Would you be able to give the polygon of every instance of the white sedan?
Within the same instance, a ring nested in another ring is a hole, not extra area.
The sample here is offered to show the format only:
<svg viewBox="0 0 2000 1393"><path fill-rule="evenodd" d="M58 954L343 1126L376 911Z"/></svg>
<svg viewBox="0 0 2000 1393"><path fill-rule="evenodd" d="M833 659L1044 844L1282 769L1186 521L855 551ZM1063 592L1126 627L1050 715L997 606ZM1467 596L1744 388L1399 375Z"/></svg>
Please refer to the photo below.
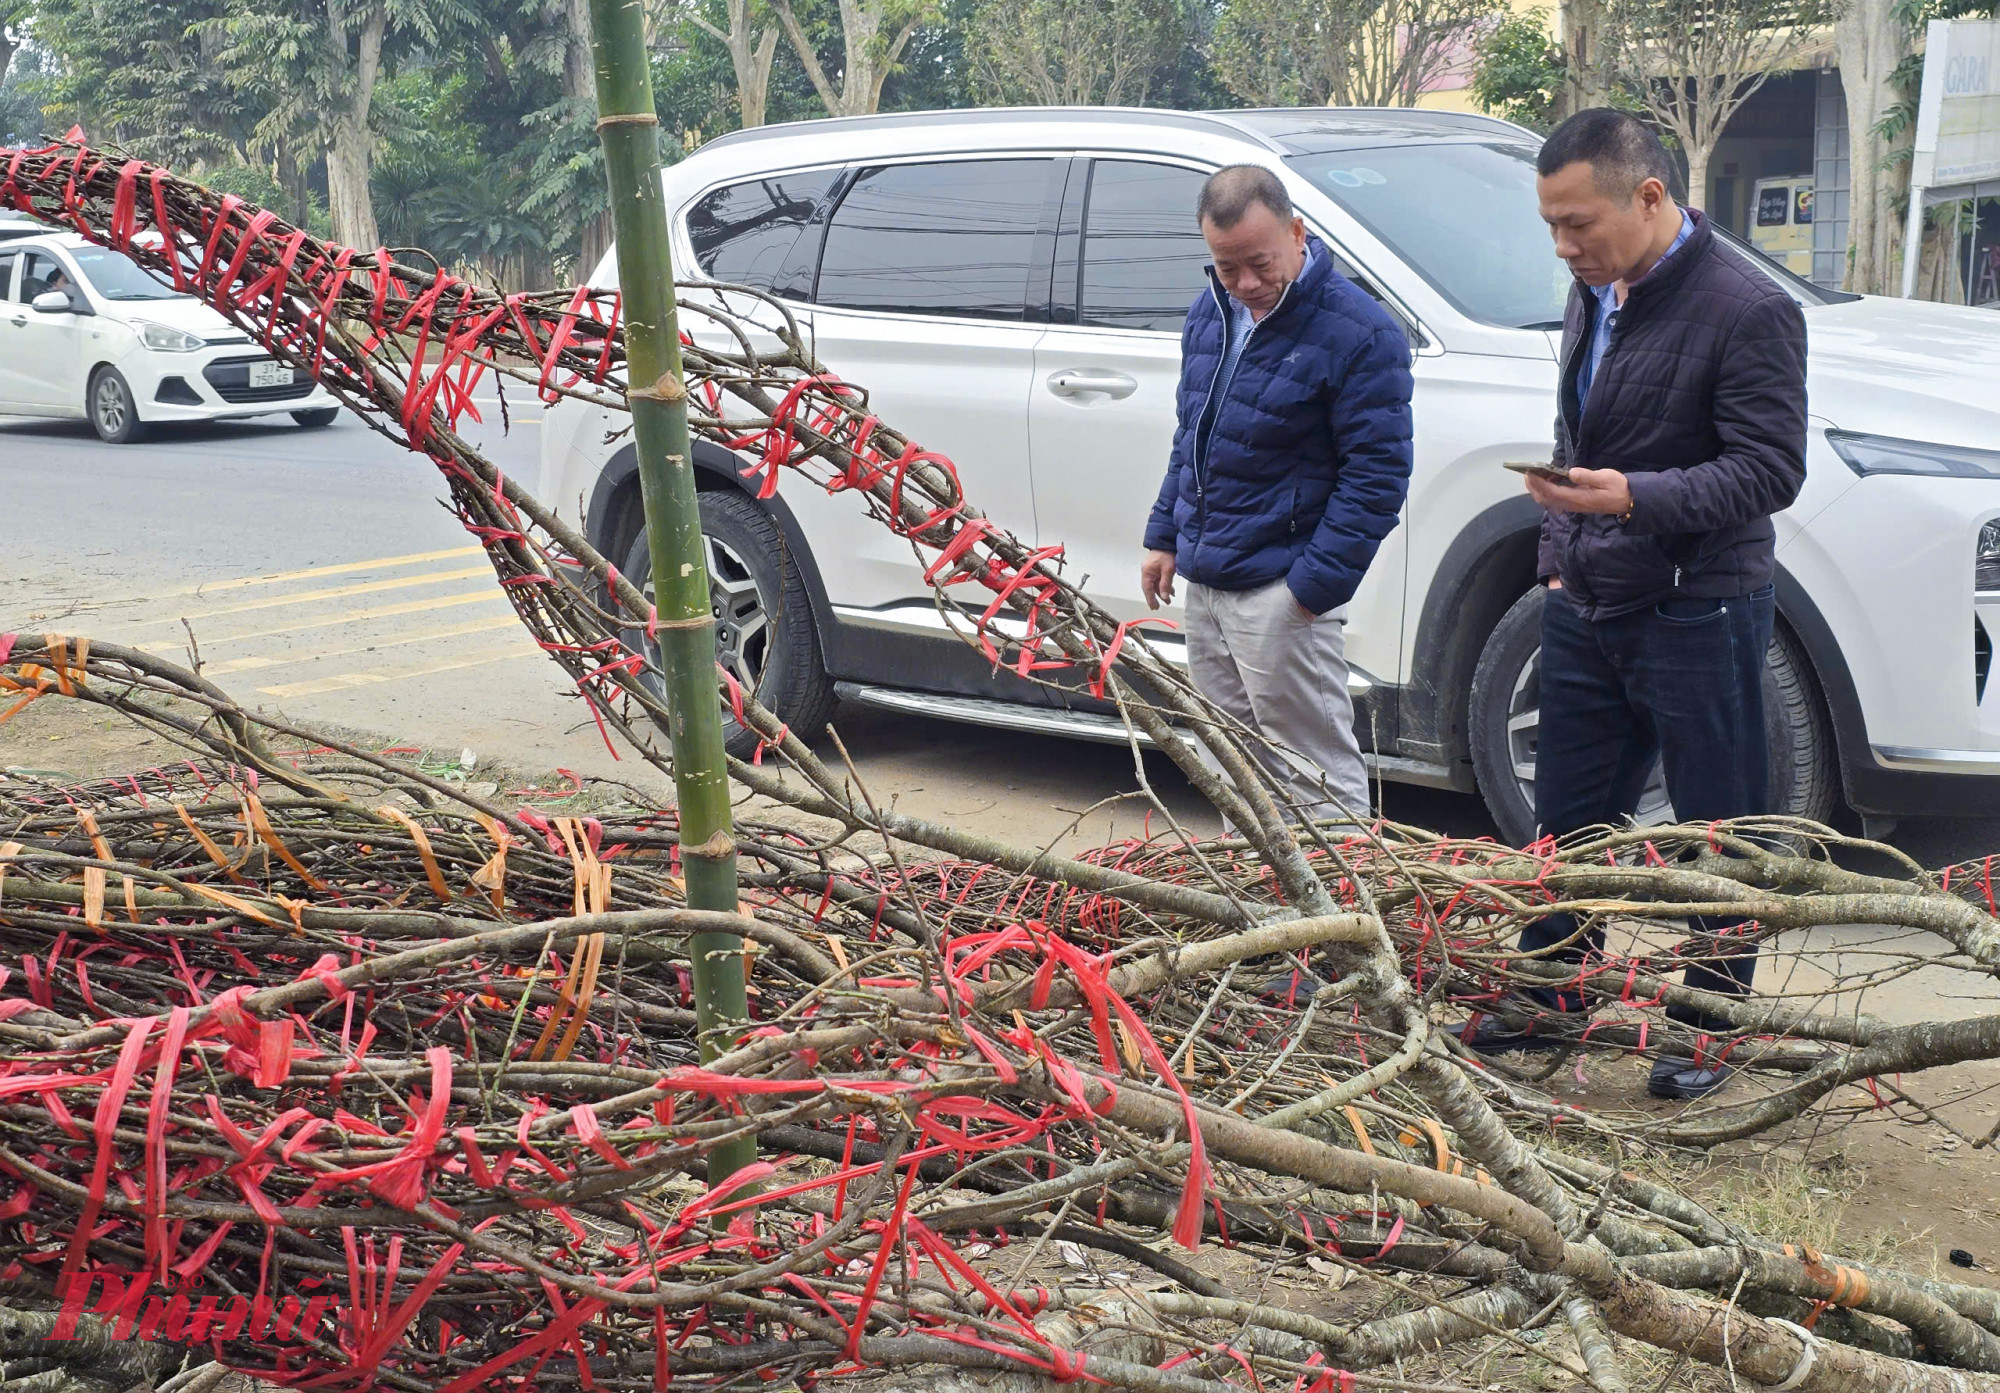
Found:
<svg viewBox="0 0 2000 1393"><path fill-rule="evenodd" d="M177 293L127 257L68 233L0 241L0 413L89 420L101 438L111 443L137 442L154 423L236 419L286 412L306 428L331 425L339 405L307 375L275 360L227 320L192 296Z"/></svg>

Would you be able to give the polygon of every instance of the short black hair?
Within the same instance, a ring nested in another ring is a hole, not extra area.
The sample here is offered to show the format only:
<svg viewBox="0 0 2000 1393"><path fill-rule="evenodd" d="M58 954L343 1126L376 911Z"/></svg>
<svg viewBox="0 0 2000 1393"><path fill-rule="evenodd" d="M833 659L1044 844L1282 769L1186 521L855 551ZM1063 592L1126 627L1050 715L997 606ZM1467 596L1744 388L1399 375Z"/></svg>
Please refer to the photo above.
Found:
<svg viewBox="0 0 2000 1393"><path fill-rule="evenodd" d="M1294 216L1294 208L1282 183L1274 173L1261 165L1236 164L1220 168L1204 182L1196 204L1197 224L1210 221L1220 230L1230 229L1243 219L1253 204L1261 204L1281 219L1288 220Z"/></svg>
<svg viewBox="0 0 2000 1393"><path fill-rule="evenodd" d="M1628 199L1647 178L1658 178L1671 196L1674 185L1671 160L1655 131L1627 112L1604 107L1581 110L1558 125L1542 145L1537 160L1537 174L1546 178L1573 163L1589 163L1595 184L1601 194Z"/></svg>

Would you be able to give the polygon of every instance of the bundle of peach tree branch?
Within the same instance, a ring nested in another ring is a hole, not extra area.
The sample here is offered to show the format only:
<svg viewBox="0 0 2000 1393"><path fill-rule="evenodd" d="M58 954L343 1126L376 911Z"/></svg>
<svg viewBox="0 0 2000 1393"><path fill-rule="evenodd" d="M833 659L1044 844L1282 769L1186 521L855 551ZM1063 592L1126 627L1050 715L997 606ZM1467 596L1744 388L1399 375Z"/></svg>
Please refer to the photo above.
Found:
<svg viewBox="0 0 2000 1393"><path fill-rule="evenodd" d="M80 787L16 775L0 796L0 1276L0 1378L39 1379L129 1333L287 1382L366 1388L799 1386L891 1367L953 1367L1147 1390L1416 1387L1404 1365L1445 1349L1444 1388L1474 1350L1502 1350L1577 1386L1631 1388L1634 1343L1690 1357L1755 1387L2000 1389L2000 1298L1740 1230L1624 1163L1633 1155L1763 1134L1873 1078L1904 1076L1870 1098L1928 1120L1912 1074L2000 1053L2000 1017L1899 1028L1829 1003L1922 964L1990 975L2000 940L1985 873L1858 875L1834 832L1788 821L1605 832L1525 851L1366 821L1300 825L1262 771L1272 752L1205 702L1178 669L1064 578L1060 548L1028 548L965 499L949 460L897 435L809 354L781 302L731 289L711 295L687 363L701 434L736 451L760 486L840 490L917 549L947 615L999 666L1102 696L1238 829L1219 841L1183 831L1066 857L888 811L740 688L717 689L771 757L733 766L754 815L739 831L745 900L734 916L684 907L672 811L613 803L585 815L474 797L463 786L256 711L159 656L67 635L0 635L0 713L23 722L43 700L108 706L185 749L186 761ZM615 738L667 769L666 711L647 677L647 602L577 533L454 433L484 373L617 406L625 388L613 292L497 297L410 253L351 253L153 167L68 144L0 154L0 200L81 229L191 291L433 463L524 622ZM1590 1112L1562 1100L1549 1072L1469 1057L1448 1030L1470 1011L1521 1018L1534 989L1560 985L1591 1000L1557 1064L1652 1052L1726 1055L1745 1081L1721 1100L1669 1117ZM1744 916L1764 953L1800 960L1808 930L1856 921L1888 926L1863 969L1739 1002L1679 986L1679 969L1720 949L1686 925L1694 915ZM689 996L691 937L740 934L752 1007L703 1066ZM1558 907L1610 934L1582 965L1520 956L1521 925ZM1330 1303L1304 1313L1238 1280L1247 1255L1318 1275ZM761 1160L716 1187L697 1180L716 1146L752 1136Z"/></svg>

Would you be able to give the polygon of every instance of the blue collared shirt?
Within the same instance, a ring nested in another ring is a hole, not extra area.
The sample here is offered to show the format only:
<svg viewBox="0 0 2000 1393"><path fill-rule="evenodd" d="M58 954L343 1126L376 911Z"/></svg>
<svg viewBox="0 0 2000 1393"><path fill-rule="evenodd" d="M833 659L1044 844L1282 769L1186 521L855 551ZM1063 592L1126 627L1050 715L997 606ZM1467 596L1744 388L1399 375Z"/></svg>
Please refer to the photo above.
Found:
<svg viewBox="0 0 2000 1393"><path fill-rule="evenodd" d="M1587 403L1589 393L1621 310L1614 284L1591 288L1597 302L1589 349L1579 370L1577 385L1579 409ZM1681 228L1668 249L1646 274L1652 275L1681 249L1692 234L1695 225L1684 208Z"/></svg>

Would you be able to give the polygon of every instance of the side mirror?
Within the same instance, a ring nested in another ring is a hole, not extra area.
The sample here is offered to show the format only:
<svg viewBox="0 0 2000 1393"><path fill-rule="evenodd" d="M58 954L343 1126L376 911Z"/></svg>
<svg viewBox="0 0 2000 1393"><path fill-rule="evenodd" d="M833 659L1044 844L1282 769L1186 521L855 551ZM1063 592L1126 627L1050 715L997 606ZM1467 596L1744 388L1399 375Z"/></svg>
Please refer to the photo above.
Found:
<svg viewBox="0 0 2000 1393"><path fill-rule="evenodd" d="M43 291L31 300L31 308L37 312L46 314L61 313L75 313L76 309L68 294L62 291Z"/></svg>

